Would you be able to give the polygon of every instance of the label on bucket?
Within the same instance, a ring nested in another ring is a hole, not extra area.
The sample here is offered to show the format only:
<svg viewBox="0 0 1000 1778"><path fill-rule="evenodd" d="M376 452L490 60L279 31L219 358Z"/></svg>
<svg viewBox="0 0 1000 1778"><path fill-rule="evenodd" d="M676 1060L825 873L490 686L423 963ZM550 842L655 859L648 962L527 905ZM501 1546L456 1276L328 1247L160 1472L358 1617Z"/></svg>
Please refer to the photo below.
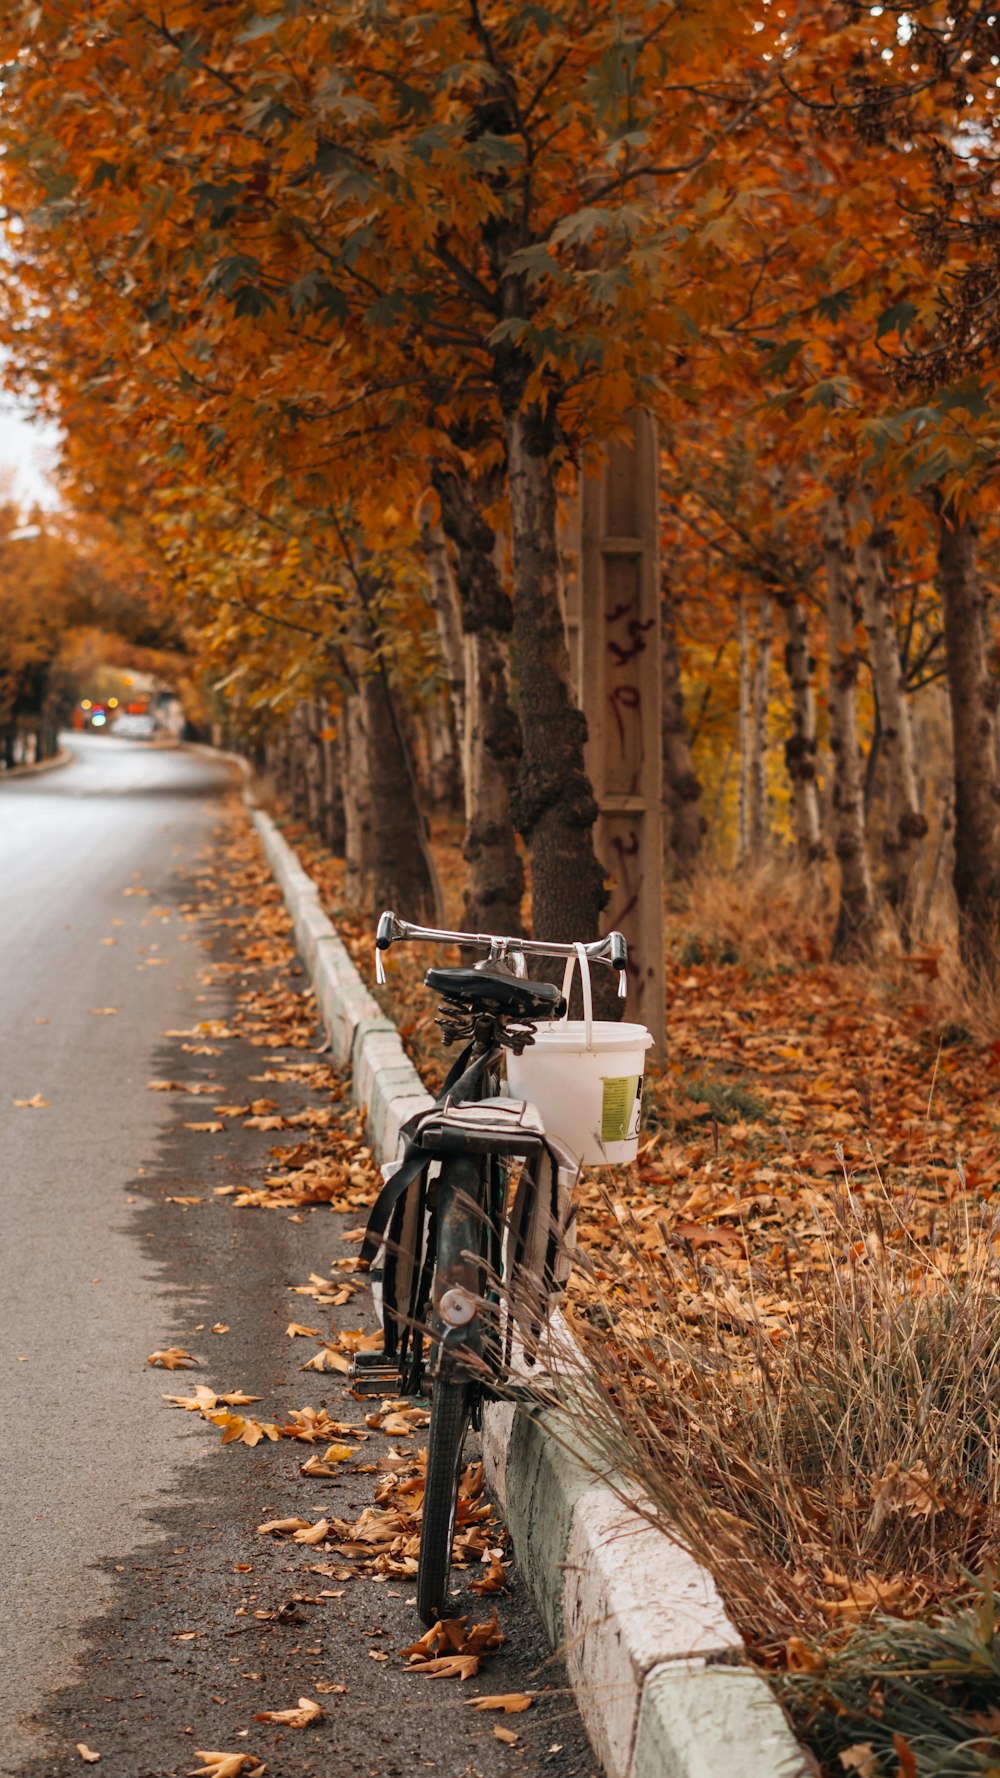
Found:
<svg viewBox="0 0 1000 1778"><path fill-rule="evenodd" d="M624 1141L637 1132L639 1106L638 1089L641 1076L632 1075L623 1077L603 1077L601 1129L601 1142L606 1143ZM634 1112L636 1129L632 1128Z"/></svg>

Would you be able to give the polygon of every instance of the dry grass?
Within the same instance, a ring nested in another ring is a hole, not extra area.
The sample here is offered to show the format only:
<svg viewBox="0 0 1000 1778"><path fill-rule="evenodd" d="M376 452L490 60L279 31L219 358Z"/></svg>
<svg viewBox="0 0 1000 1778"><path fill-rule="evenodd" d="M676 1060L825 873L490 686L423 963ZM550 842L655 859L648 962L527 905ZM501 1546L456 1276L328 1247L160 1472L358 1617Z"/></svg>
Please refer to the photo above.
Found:
<svg viewBox="0 0 1000 1778"><path fill-rule="evenodd" d="M1000 1556L1000 1217L969 1218L963 1210L942 1219L929 1243L917 1243L908 1232L905 1207L888 1198L873 1210L845 1189L834 1197L831 1221L816 1226L818 1260L793 1265L788 1254L773 1265L712 1261L662 1228L662 1245L649 1249L649 1226L618 1206L618 1250L592 1269L572 1324L584 1362L563 1379L601 1457L647 1498L650 1517L712 1570L748 1641L774 1658L793 1636L823 1642L879 1608L909 1616L965 1590L968 1570Z"/></svg>

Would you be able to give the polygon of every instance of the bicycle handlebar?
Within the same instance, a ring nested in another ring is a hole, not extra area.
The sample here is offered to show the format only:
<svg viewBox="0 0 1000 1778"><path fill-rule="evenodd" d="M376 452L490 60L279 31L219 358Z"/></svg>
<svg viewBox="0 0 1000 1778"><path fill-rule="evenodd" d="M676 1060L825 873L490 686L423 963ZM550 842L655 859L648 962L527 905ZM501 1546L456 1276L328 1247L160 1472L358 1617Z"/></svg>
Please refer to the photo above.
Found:
<svg viewBox="0 0 1000 1778"><path fill-rule="evenodd" d="M490 957L505 960L509 956L535 955L551 958L569 958L578 955L578 946L572 944L486 934L475 934L418 926L399 919L392 910L385 910L379 918L376 936L376 974L379 981L385 981L381 955L395 942L406 941L443 942L483 951ZM626 985L627 947L624 935L613 930L606 938L580 946L591 962L600 962L617 971L619 976L619 996L624 997Z"/></svg>

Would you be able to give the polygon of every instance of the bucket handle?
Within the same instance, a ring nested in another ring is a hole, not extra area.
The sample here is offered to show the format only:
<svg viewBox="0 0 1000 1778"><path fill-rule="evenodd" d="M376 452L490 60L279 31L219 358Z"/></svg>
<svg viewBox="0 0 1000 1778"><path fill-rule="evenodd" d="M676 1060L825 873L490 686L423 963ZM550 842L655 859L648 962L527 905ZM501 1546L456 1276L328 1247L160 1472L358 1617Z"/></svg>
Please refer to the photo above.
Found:
<svg viewBox="0 0 1000 1778"><path fill-rule="evenodd" d="M562 986L562 994L566 1002L567 1009L562 1022L568 1020L570 999L574 970L579 959L583 1004L585 1032L585 1043L588 1050L593 1049L593 1006L590 962L585 945L578 941L574 946L574 953L567 959Z"/></svg>

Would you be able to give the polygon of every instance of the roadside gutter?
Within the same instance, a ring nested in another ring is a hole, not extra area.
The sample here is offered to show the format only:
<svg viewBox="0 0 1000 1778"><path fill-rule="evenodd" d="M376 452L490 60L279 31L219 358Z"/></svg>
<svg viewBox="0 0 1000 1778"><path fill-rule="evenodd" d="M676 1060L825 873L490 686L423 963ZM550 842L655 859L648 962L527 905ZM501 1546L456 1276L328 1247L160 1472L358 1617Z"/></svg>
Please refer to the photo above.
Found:
<svg viewBox="0 0 1000 1778"><path fill-rule="evenodd" d="M485 1469L503 1510L517 1560L554 1645L563 1650L579 1710L607 1778L808 1778L816 1770L764 1679L742 1660L743 1642L726 1612L712 1576L632 1506L584 1458L584 1442L570 1422L549 1414L533 1419L502 1402L484 1410L482 1440ZM319 891L270 817L245 794L251 815L293 922L295 940L312 982L335 1060L352 1068L352 1098L365 1112L368 1135L379 1161L395 1158L402 1124L433 1101L407 1055L397 1028L369 993L320 902Z"/></svg>

